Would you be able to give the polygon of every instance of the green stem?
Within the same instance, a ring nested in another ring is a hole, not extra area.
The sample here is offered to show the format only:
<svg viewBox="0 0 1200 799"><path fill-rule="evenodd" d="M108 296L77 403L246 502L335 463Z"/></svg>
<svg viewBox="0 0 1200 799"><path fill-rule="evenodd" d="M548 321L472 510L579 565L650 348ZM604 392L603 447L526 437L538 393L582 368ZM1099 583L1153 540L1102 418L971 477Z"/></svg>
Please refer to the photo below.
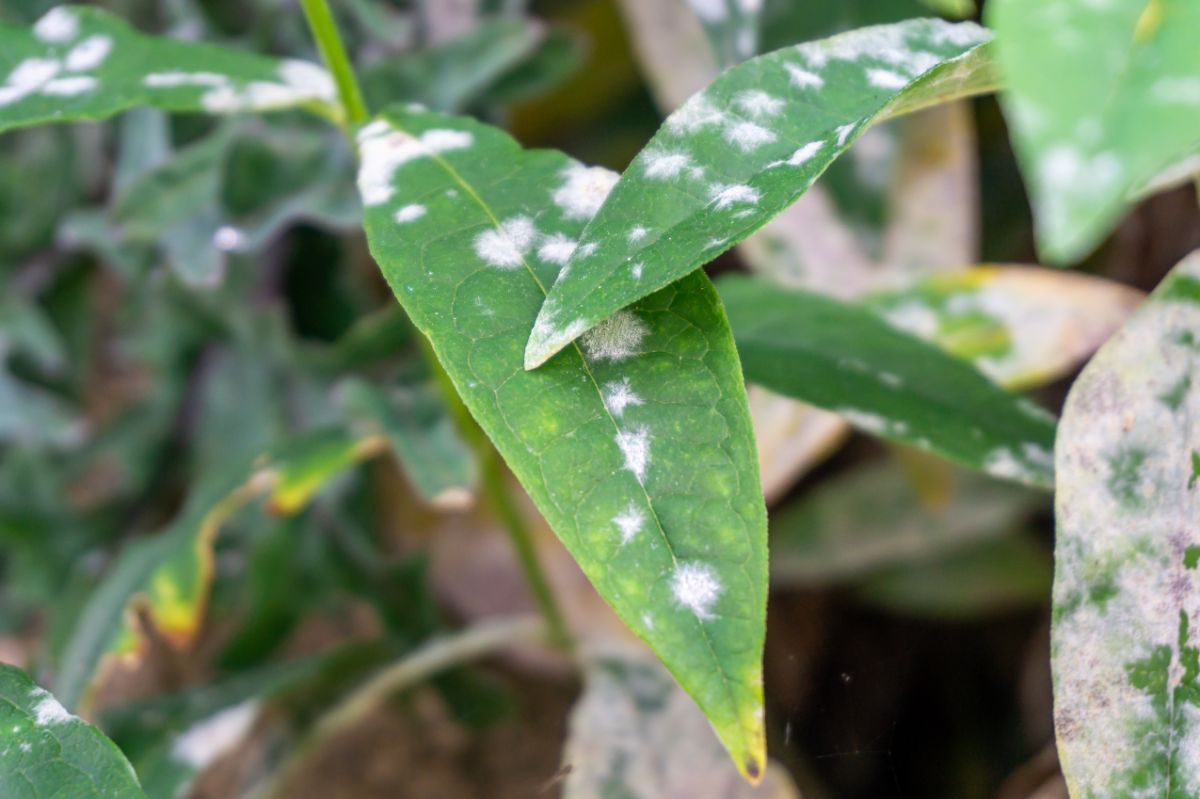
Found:
<svg viewBox="0 0 1200 799"><path fill-rule="evenodd" d="M300 0L307 21L323 60L331 72L349 125L356 126L366 121L369 116L354 70L340 36L336 23L326 0Z"/></svg>

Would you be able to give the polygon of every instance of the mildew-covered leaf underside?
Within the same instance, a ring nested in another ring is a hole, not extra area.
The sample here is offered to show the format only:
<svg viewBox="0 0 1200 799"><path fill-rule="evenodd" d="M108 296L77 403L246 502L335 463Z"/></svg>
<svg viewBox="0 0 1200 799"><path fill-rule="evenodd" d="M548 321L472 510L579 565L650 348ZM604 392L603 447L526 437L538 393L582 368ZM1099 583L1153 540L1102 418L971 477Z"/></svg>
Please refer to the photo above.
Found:
<svg viewBox="0 0 1200 799"><path fill-rule="evenodd" d="M1056 727L1061 760L1072 797L1152 797L1170 799L1200 795L1200 666L1196 627L1200 614L1200 358L1200 252L1180 263L1137 313L1095 356L1072 387L1060 426L1056 451L1058 520L1052 649Z"/></svg>
<svg viewBox="0 0 1200 799"><path fill-rule="evenodd" d="M765 628L766 520L744 387L733 340L714 288L702 273L693 274L622 311L534 373L523 370L523 347L547 291L578 245L578 237L617 179L608 170L586 167L555 151L524 151L503 132L472 120L396 108L360 130L361 182L370 248L400 302L426 336L468 407L594 585L631 628L651 645L706 714L745 775L760 778L765 761L762 721L761 655Z"/></svg>

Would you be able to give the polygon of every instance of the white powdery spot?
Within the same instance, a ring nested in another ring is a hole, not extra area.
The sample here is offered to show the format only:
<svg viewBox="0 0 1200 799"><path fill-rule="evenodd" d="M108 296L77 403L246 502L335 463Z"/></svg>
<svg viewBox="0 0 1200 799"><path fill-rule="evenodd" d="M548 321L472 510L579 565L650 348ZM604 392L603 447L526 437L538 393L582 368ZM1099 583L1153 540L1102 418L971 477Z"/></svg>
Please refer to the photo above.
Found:
<svg viewBox="0 0 1200 799"><path fill-rule="evenodd" d="M564 171L565 183L553 192L553 200L562 209L565 216L572 219L591 219L600 208L619 178L617 173L602 167L588 167L578 164L573 164Z"/></svg>
<svg viewBox="0 0 1200 799"><path fill-rule="evenodd" d="M174 88L182 86L200 86L215 87L228 85L229 81L227 77L220 74L208 72L189 72L174 71L170 72L152 73L145 76L142 81L147 87L156 88Z"/></svg>
<svg viewBox="0 0 1200 799"><path fill-rule="evenodd" d="M715 207L719 209L726 209L735 204L757 204L761 197L760 192L752 187L744 184L714 184L710 189L710 196Z"/></svg>
<svg viewBox="0 0 1200 799"><path fill-rule="evenodd" d="M537 231L531 219L526 216L517 216L503 222L498 228L487 230L476 237L473 244L476 254L489 265L504 269L514 268L522 264L524 254L529 250L537 236Z"/></svg>
<svg viewBox="0 0 1200 799"><path fill-rule="evenodd" d="M874 86L887 89L898 89L902 88L908 84L909 79L902 75L890 70L871 68L866 70L866 74L869 82Z"/></svg>
<svg viewBox="0 0 1200 799"><path fill-rule="evenodd" d="M929 339L935 336L940 329L941 323L937 314L926 305L913 301L908 301L888 309L884 313L885 320L894 327L914 334L922 338Z"/></svg>
<svg viewBox="0 0 1200 799"><path fill-rule="evenodd" d="M641 619L645 627L650 630L654 630L654 622L652 616L647 612L642 615Z"/></svg>
<svg viewBox="0 0 1200 799"><path fill-rule="evenodd" d="M707 126L724 122L725 114L714 106L703 94L696 94L687 101L669 117L666 123L667 129L676 134L693 133Z"/></svg>
<svg viewBox="0 0 1200 799"><path fill-rule="evenodd" d="M900 432L906 427L903 423L895 422L879 415L853 408L839 408L834 411L840 415L852 426L867 433L874 435L884 435L889 433Z"/></svg>
<svg viewBox="0 0 1200 799"><path fill-rule="evenodd" d="M739 92L734 98L733 103L751 116L757 118L775 116L781 111L785 104L783 100L773 96L764 91L755 89Z"/></svg>
<svg viewBox="0 0 1200 799"><path fill-rule="evenodd" d="M631 269L631 274L635 280L640 280L643 274L644 267L644 263L639 261L632 264Z"/></svg>
<svg viewBox="0 0 1200 799"><path fill-rule="evenodd" d="M44 42L55 43L62 43L72 40L78 36L79 30L79 22L75 13L68 8L59 6L50 10L37 21L33 27L35 37Z"/></svg>
<svg viewBox="0 0 1200 799"><path fill-rule="evenodd" d="M633 503L630 503L626 509L611 520L621 532L621 543L626 544L640 531L645 521L645 513Z"/></svg>
<svg viewBox="0 0 1200 799"><path fill-rule="evenodd" d="M813 141L797 149L788 159L774 162L768 165L770 167L785 165L796 166L801 166L806 163L821 150L824 145L824 141Z"/></svg>
<svg viewBox="0 0 1200 799"><path fill-rule="evenodd" d="M580 341L589 358L596 361L621 361L639 354L641 342L648 332L647 327L635 313L627 309L621 309L588 331Z"/></svg>
<svg viewBox="0 0 1200 799"><path fill-rule="evenodd" d="M108 35L97 34L87 38L71 49L66 58L65 62L66 70L74 72L85 71L94 69L101 65L109 56L113 47L113 39Z"/></svg>
<svg viewBox="0 0 1200 799"><path fill-rule="evenodd" d="M855 128L855 123L849 123L845 125L837 127L835 130L837 138L836 140L838 146L843 146L849 136Z"/></svg>
<svg viewBox="0 0 1200 799"><path fill-rule="evenodd" d="M627 240L631 243L635 243L643 239L649 232L647 228L641 225L637 225L630 229L627 235Z"/></svg>
<svg viewBox="0 0 1200 799"><path fill-rule="evenodd" d="M555 264L564 265L569 261L577 246L577 241L560 233L556 233L543 242L538 249L538 256L544 261Z"/></svg>
<svg viewBox="0 0 1200 799"><path fill-rule="evenodd" d="M93 76L68 76L61 78L57 78L47 83L42 89L43 94L55 96L76 96L94 90L99 83Z"/></svg>
<svg viewBox="0 0 1200 799"><path fill-rule="evenodd" d="M176 739L171 750L172 759L185 764L198 771L203 769L226 753L231 751L242 741L258 715L258 704L253 699L226 709L192 726Z"/></svg>
<svg viewBox="0 0 1200 799"><path fill-rule="evenodd" d="M692 159L688 154L680 151L656 150L648 150L644 157L644 172L647 177L657 179L674 178L682 171L691 165Z"/></svg>
<svg viewBox="0 0 1200 799"><path fill-rule="evenodd" d="M768 129L755 123L747 121L740 121L727 126L724 131L724 138L743 152L750 152L776 139L776 135Z"/></svg>
<svg viewBox="0 0 1200 799"><path fill-rule="evenodd" d="M388 201L394 193L392 181L396 171L403 165L415 159L430 157L445 152L468 148L475 142L470 132L448 129L431 129L416 137L404 131L395 129L384 120L378 120L363 127L358 134L361 158L361 165L358 176L358 186L365 205L376 205Z"/></svg>
<svg viewBox="0 0 1200 799"><path fill-rule="evenodd" d="M616 417L621 418L627 406L640 406L644 404L643 399L632 390L628 377L618 381L614 381L605 385L603 391L604 402L609 411Z"/></svg>
<svg viewBox="0 0 1200 799"><path fill-rule="evenodd" d="M583 259L589 257L597 251L599 245L595 242L585 242L579 249L580 255Z"/></svg>
<svg viewBox="0 0 1200 799"><path fill-rule="evenodd" d="M713 618L712 610L723 589L722 585L715 571L711 566L701 563L684 563L677 567L672 578L672 592L675 600L690 610L701 620L708 620Z"/></svg>
<svg viewBox="0 0 1200 799"><path fill-rule="evenodd" d="M52 59L31 58L21 61L8 77L7 82L10 87L30 93L40 88L56 76L61 68L59 62Z"/></svg>
<svg viewBox="0 0 1200 799"><path fill-rule="evenodd" d="M408 204L399 209L395 214L394 218L397 223L403 224L414 221L426 215L427 209L423 204Z"/></svg>
<svg viewBox="0 0 1200 799"><path fill-rule="evenodd" d="M296 90L299 95L331 101L336 98L336 86L330 74L323 68L313 63L295 59L287 59L278 67L278 72L285 84Z"/></svg>
<svg viewBox="0 0 1200 799"><path fill-rule="evenodd" d="M223 252L235 251L244 245L246 236L243 231L236 227L229 225L222 225L214 232L213 239L213 244L215 248Z"/></svg>
<svg viewBox="0 0 1200 799"><path fill-rule="evenodd" d="M785 63L784 66L788 73L791 83L800 88L819 88L824 86L825 81L821 76L798 65L790 63Z"/></svg>
<svg viewBox="0 0 1200 799"><path fill-rule="evenodd" d="M624 468L632 473L639 483L644 483L645 474L650 460L650 435L648 426L642 425L628 431L619 431L614 438L624 457Z"/></svg>
<svg viewBox="0 0 1200 799"><path fill-rule="evenodd" d="M38 704L33 708L36 726L50 726L62 724L75 719L47 690L40 688L35 688L30 693L31 697L38 700Z"/></svg>

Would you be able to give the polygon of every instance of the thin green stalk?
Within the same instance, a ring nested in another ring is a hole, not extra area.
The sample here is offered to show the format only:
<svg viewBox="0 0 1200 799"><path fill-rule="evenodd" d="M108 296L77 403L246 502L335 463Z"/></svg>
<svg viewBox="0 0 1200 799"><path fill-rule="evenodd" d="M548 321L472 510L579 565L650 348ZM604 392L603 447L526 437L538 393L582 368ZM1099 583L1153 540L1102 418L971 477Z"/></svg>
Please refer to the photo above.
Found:
<svg viewBox="0 0 1200 799"><path fill-rule="evenodd" d="M368 120L369 114L353 68L326 0L300 0L307 21L323 60L332 74L348 124L353 127Z"/></svg>

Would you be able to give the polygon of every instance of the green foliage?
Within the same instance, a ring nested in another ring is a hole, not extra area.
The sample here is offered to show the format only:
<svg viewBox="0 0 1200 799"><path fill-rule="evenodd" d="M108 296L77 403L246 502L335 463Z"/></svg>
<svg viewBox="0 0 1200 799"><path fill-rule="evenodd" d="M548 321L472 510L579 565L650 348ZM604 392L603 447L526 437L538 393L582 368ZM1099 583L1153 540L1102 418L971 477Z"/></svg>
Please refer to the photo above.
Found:
<svg viewBox="0 0 1200 799"><path fill-rule="evenodd" d="M472 121L415 110L394 109L359 132L363 162L359 182L367 206L366 229L372 252L415 325L426 335L465 403L596 588L634 631L651 645L705 712L744 773L759 778L765 766L762 720L761 663L766 585L765 517L745 396L733 341L716 295L706 277L698 273L626 309L538 372L523 371L524 341L545 296L617 176L550 151L523 151L504 133Z"/></svg>
<svg viewBox="0 0 1200 799"><path fill-rule="evenodd" d="M729 314L748 381L841 414L852 425L868 433L934 453L993 475L1037 486L1051 487L1055 427L1053 417L1038 406L994 385L968 365L919 340L895 330L871 311L816 294L784 289L754 278L731 276L720 280L720 290Z"/></svg>
<svg viewBox="0 0 1200 799"><path fill-rule="evenodd" d="M1200 500L1193 478L1200 403L1196 378L1200 365L1200 254L1193 253L1172 271L1128 324L1100 350L1073 385L1063 414L1057 451L1057 533L1054 593L1053 665L1057 732L1064 773L1073 796L1131 796L1147 790L1181 797L1200 791L1192 748L1200 690L1194 635L1195 596L1200 589L1195 556Z"/></svg>
<svg viewBox="0 0 1200 799"><path fill-rule="evenodd" d="M81 799L145 799L132 768L119 749L93 726L68 713L50 693L36 685L24 672L10 665L0 665L0 794L13 799L34 799L71 796Z"/></svg>
<svg viewBox="0 0 1200 799"><path fill-rule="evenodd" d="M987 5L989 22L997 32L997 56L1009 87L1003 99L1036 213L1039 248L1045 258L1064 264L1081 259L1103 238L1134 195L1164 170L1196 152L1200 115L1198 80L1200 57L1191 34L1200 26L1200 8L1195 3L1166 0L1120 0L1103 4L1077 0L1049 3L1038 0L1001 0Z"/></svg>
<svg viewBox="0 0 1200 799"><path fill-rule="evenodd" d="M583 243L548 296L530 336L525 361L527 369L538 366L571 341L619 309L682 277L737 243L796 200L840 153L876 119L987 89L988 63L981 46L989 37L978 26L919 20L847 33L822 41L784 49L733 67L676 111L630 166L580 238Z"/></svg>

